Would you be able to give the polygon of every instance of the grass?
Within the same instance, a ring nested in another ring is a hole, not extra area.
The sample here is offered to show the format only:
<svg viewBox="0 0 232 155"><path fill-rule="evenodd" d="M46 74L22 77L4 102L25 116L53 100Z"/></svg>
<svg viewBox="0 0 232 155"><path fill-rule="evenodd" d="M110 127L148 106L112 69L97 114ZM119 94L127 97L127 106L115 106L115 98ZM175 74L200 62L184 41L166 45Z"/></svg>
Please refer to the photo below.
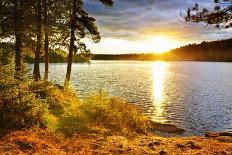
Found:
<svg viewBox="0 0 232 155"><path fill-rule="evenodd" d="M0 86L1 90L0 95L0 154L70 154L164 154L232 154L232 138L228 136L210 138L200 137L176 138L165 138L157 137L148 131L153 127L149 120L144 116L139 108L120 99L115 97L110 97L105 93L101 91L90 95L83 100L79 100L76 92L69 88L59 86L48 82L38 81L36 82L26 76L22 73L21 78L16 78L12 66L0 66Z"/></svg>
<svg viewBox="0 0 232 155"><path fill-rule="evenodd" d="M65 87L56 86L52 83L40 81L32 84L29 89L40 99L45 101L48 107L43 117L43 121L44 127L51 131L64 133L68 138L76 134L81 134L102 133L110 135L125 135L130 136L136 134L141 134L146 132L149 130L150 126L148 119L144 116L139 108L120 99L115 97L110 97L102 91L97 92L90 95L80 102L76 93L76 92L69 88Z"/></svg>
<svg viewBox="0 0 232 155"><path fill-rule="evenodd" d="M62 134L36 128L32 129L12 132L4 137L0 138L0 153L19 154L86 154L153 154L180 154L193 155L191 154L209 155L213 154L218 155L231 155L232 149L231 137L206 138L204 137L189 137L177 138L179 137L164 138L149 134L147 135L138 135L133 137L129 137L120 135L110 135L94 134L87 136L80 135L78 134L68 138Z"/></svg>

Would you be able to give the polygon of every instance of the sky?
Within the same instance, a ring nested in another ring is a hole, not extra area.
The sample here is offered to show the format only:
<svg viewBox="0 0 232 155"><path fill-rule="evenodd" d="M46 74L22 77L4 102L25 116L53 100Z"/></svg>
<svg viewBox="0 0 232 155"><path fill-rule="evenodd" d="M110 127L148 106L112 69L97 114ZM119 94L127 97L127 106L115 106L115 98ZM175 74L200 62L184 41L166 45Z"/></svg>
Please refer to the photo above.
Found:
<svg viewBox="0 0 232 155"><path fill-rule="evenodd" d="M191 8L196 2L202 7L212 9L214 6L213 0L115 0L113 7L104 6L96 0L84 0L85 8L89 15L97 19L96 23L101 34L102 38L100 43L93 43L89 40L84 40L91 52L101 54L113 54L136 53L159 53L191 43L199 43L203 41L209 41L230 38L232 35L232 29L223 29L219 30L212 26L206 26L202 23L199 24L195 23L186 23L181 15L185 13L187 8Z"/></svg>

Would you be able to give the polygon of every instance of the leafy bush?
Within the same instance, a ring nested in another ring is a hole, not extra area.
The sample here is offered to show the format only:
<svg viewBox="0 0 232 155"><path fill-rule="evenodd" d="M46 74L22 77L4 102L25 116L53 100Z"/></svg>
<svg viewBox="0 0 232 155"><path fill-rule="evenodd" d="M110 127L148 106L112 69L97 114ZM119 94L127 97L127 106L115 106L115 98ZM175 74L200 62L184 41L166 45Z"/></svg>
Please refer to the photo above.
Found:
<svg viewBox="0 0 232 155"><path fill-rule="evenodd" d="M142 111L136 106L128 103L118 98L114 97L108 97L101 93L98 95L93 95L87 98L83 107L87 113L91 113L91 114L97 123L102 124L106 127L111 129L112 130L118 131L127 134L131 132L144 132L148 130L149 126L147 118L143 115Z"/></svg>
<svg viewBox="0 0 232 155"><path fill-rule="evenodd" d="M31 88L35 93L43 99L46 100L47 105L48 103L48 108L49 112L45 114L45 123L49 130L55 130L53 131L59 130L59 129L61 125L61 120L66 119L65 123L66 123L70 124L68 120L69 119L75 115L77 115L77 111L79 104L79 99L75 91L69 88L64 87L47 82L45 82L41 81L41 82L34 83ZM75 121L71 121L76 123L75 124L75 128L79 126L80 126L79 122ZM71 128L71 126L67 126L65 127Z"/></svg>
<svg viewBox="0 0 232 155"><path fill-rule="evenodd" d="M9 65L0 65L0 88L1 92L0 93L0 126L2 127L13 128L25 128L30 127L36 125L43 125L43 117L47 110L47 105L45 101L45 100L40 99L36 94L31 91L30 87L33 85L34 81L26 76L25 72L19 73L17 74L17 78L15 78L14 64L13 66L11 62Z"/></svg>
<svg viewBox="0 0 232 155"><path fill-rule="evenodd" d="M143 133L147 131L150 127L148 119L144 116L141 110L136 106L128 103L120 99L114 97L112 98L108 97L105 93L101 92L99 93L93 94L88 97L82 101L75 104L78 105L74 108L70 108L73 110L68 109L68 111L65 110L63 116L59 120L59 128L58 130L64 133L68 136L71 136L75 134L94 134L92 133L114 134L131 135L135 133Z"/></svg>
<svg viewBox="0 0 232 155"><path fill-rule="evenodd" d="M106 132L122 134L129 134L142 132L146 132L149 128L149 122L145 116L143 116L142 111L137 107L124 101L114 97L113 98L109 97L102 91L96 94L92 94L82 101L79 100L77 95L74 90L50 83L51 82L35 81L28 76L26 71L15 74L13 62L8 65L0 64L0 127L17 128L26 128L37 125L51 129L55 131L60 131L70 136L77 133ZM11 62L10 58L8 62Z"/></svg>

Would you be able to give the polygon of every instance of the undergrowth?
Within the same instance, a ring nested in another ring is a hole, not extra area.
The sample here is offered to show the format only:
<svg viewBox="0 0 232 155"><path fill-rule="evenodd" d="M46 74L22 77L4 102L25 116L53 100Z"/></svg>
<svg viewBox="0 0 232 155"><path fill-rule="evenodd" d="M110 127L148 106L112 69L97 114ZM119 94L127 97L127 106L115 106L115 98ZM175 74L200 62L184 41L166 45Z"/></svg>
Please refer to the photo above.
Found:
<svg viewBox="0 0 232 155"><path fill-rule="evenodd" d="M27 72L23 72L15 76L14 66L11 63L7 65L0 65L0 126L3 128L18 129L36 127L47 129L55 132L59 132L63 133L67 136L72 136L78 134L87 134L85 135L96 133L106 134L129 135L136 133L145 133L149 128L149 122L145 116L143 116L142 111L137 107L118 98L110 97L105 93L101 91L90 95L83 100L79 100L76 92L72 89L53 84L49 82L39 81L35 81L28 76Z"/></svg>

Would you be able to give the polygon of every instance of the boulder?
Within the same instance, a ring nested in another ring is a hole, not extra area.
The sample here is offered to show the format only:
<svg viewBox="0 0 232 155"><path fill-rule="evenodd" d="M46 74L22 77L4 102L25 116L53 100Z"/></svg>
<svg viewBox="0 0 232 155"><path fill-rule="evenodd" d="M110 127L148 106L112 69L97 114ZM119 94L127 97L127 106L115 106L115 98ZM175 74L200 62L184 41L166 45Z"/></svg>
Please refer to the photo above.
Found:
<svg viewBox="0 0 232 155"><path fill-rule="evenodd" d="M205 137L215 137L228 136L232 137L232 132L209 132L205 134Z"/></svg>
<svg viewBox="0 0 232 155"><path fill-rule="evenodd" d="M151 125L152 125L152 129L155 130L163 132L174 133L184 133L185 131L184 129L176 127L175 125L168 124L164 124L150 121Z"/></svg>

